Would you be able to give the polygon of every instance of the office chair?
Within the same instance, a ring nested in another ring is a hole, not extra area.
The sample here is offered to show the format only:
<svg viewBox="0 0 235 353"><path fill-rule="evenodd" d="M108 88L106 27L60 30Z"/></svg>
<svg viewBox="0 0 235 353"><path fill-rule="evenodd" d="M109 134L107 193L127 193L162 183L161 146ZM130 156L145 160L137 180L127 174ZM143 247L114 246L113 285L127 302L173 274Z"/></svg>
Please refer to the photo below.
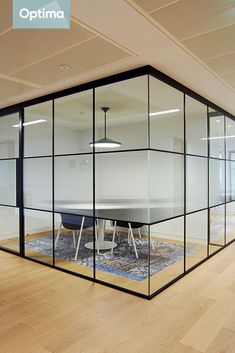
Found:
<svg viewBox="0 0 235 353"><path fill-rule="evenodd" d="M145 224L135 222L121 221L113 221L113 227L114 225L113 232L112 243L111 254L113 254L114 243L117 229L117 227L128 228L128 243L130 246L132 242L133 244L136 257L137 258L138 258L138 254L133 233L133 229L137 229L138 231L139 236L140 240L142 237L141 233L141 229L144 225ZM154 249L154 246L152 238L151 241L152 249Z"/></svg>
<svg viewBox="0 0 235 353"><path fill-rule="evenodd" d="M75 256L75 260L77 260L77 257L80 245L81 238L83 230L83 229L88 228L93 226L93 218L89 217L82 216L76 215L72 215L61 213L61 223L59 228L57 234L55 242L55 248L56 248L61 232L62 228L68 229L68 230L72 231L73 239L73 244L74 248L76 248ZM98 241L97 230L95 226L95 236L97 247L97 252L99 255L99 245ZM77 246L76 245L76 235L79 231Z"/></svg>

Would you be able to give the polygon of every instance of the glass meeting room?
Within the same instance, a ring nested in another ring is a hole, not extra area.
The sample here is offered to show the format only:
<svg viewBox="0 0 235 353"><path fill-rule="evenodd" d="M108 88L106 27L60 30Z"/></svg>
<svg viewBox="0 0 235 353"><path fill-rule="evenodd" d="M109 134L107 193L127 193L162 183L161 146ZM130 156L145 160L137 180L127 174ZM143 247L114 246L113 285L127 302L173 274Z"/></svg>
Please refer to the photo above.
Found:
<svg viewBox="0 0 235 353"><path fill-rule="evenodd" d="M1 114L0 121L0 220L0 247L24 254L27 258L147 297L152 296L235 239L235 123L232 116L210 106L184 90L147 72L123 77L82 88L47 99L20 107L18 112Z"/></svg>

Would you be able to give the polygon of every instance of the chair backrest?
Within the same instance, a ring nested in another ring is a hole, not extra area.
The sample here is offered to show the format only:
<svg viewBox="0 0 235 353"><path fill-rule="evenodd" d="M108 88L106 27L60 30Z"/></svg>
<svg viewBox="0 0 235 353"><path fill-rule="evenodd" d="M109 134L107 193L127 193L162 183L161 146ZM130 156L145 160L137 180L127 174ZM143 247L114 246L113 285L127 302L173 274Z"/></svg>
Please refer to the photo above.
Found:
<svg viewBox="0 0 235 353"><path fill-rule="evenodd" d="M132 228L135 229L141 228L144 224L142 223L133 222L123 221L118 221L116 222L116 226L117 226L125 228L129 228L129 223L130 223Z"/></svg>
<svg viewBox="0 0 235 353"><path fill-rule="evenodd" d="M77 215L73 215L61 213L62 224L64 228L71 230L79 230L81 226L82 222L83 216ZM93 227L93 218L84 216L85 217L83 225L83 228Z"/></svg>

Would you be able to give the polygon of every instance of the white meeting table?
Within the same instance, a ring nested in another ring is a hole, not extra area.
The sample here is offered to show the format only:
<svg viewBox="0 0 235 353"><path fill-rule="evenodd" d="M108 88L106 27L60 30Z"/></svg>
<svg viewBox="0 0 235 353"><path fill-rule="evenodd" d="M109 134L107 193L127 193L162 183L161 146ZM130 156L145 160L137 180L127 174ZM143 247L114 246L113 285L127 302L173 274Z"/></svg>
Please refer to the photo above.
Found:
<svg viewBox="0 0 235 353"><path fill-rule="evenodd" d="M97 232L98 234L99 250L107 250L112 248L112 242L105 240L105 226L106 220L118 220L146 224L154 223L159 220L168 219L174 217L183 213L181 207L173 206L168 203L164 205L157 202L151 205L149 210L147 203L141 200L123 200L119 201L113 200L100 202L95 203L95 216L98 226ZM86 217L93 217L93 203L78 203L64 200L62 201L55 201L55 213L66 213L77 214ZM85 244L85 248L94 249L94 242L92 241ZM114 243L114 247L116 247L117 243Z"/></svg>

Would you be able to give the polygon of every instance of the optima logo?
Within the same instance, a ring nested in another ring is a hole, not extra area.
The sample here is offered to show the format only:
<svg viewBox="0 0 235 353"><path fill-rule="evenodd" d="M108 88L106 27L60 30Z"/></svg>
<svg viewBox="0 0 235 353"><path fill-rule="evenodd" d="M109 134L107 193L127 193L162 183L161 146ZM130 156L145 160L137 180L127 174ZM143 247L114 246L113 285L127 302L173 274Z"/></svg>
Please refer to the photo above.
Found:
<svg viewBox="0 0 235 353"><path fill-rule="evenodd" d="M13 0L13 28L70 28L70 0L56 0L52 1L44 0Z"/></svg>
<svg viewBox="0 0 235 353"><path fill-rule="evenodd" d="M43 8L42 10L40 9L36 11L30 11L30 10L26 8L22 8L19 12L19 16L23 19L29 19L29 21L32 21L37 18L44 19L56 19L56 18L60 19L64 19L64 11L48 11Z"/></svg>

